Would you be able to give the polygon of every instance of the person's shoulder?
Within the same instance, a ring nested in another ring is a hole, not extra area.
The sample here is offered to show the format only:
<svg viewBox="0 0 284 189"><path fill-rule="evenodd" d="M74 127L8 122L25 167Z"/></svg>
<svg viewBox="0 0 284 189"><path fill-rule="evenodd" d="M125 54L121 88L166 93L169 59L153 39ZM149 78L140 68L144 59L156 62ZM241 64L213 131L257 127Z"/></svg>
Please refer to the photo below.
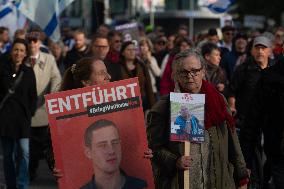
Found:
<svg viewBox="0 0 284 189"><path fill-rule="evenodd" d="M116 63L112 63L112 62L106 59L103 61L107 68L108 70L108 68L115 69L120 69L121 68L121 64Z"/></svg>
<svg viewBox="0 0 284 189"><path fill-rule="evenodd" d="M11 71L12 73L12 65L13 65L11 57L5 57L5 59L2 59L0 62L0 70L1 74L3 73L10 74Z"/></svg>
<svg viewBox="0 0 284 189"><path fill-rule="evenodd" d="M11 59L11 55L10 52L7 52L0 55L0 62L5 62Z"/></svg>
<svg viewBox="0 0 284 189"><path fill-rule="evenodd" d="M65 58L66 60L66 58L70 58L75 52L74 47L68 51L67 52Z"/></svg>
<svg viewBox="0 0 284 189"><path fill-rule="evenodd" d="M264 69L264 72L271 73L278 73L284 75L284 57L280 57L282 58L278 58L280 59L276 61L275 64L274 63L271 67L270 65L267 69Z"/></svg>
<svg viewBox="0 0 284 189"><path fill-rule="evenodd" d="M139 178L130 176L126 176L126 182L123 188L124 189L142 189L147 187L147 183L146 181Z"/></svg>
<svg viewBox="0 0 284 189"><path fill-rule="evenodd" d="M142 67L144 69L146 69L146 66L143 60L138 57L136 57L135 61L136 65Z"/></svg>
<svg viewBox="0 0 284 189"><path fill-rule="evenodd" d="M250 55L250 56L247 57L244 63L239 66L250 68L254 67L253 68L257 67L258 63L257 65L256 61L254 57Z"/></svg>
<svg viewBox="0 0 284 189"><path fill-rule="evenodd" d="M161 96L159 101L163 102L168 101L169 101L170 97L170 95L169 94Z"/></svg>
<svg viewBox="0 0 284 189"><path fill-rule="evenodd" d="M40 46L40 51L46 53L48 53L49 55L50 51L49 48L47 46L43 45Z"/></svg>
<svg viewBox="0 0 284 189"><path fill-rule="evenodd" d="M73 47L66 53L68 54L72 54L77 52L76 48L74 47Z"/></svg>
<svg viewBox="0 0 284 189"><path fill-rule="evenodd" d="M43 58L50 58L54 59L54 56L52 54L44 52L40 52L39 55L40 59Z"/></svg>
<svg viewBox="0 0 284 189"><path fill-rule="evenodd" d="M151 61L156 61L157 62L156 58L152 55L151 56ZM168 54L164 55L167 56L168 56Z"/></svg>
<svg viewBox="0 0 284 189"><path fill-rule="evenodd" d="M41 51L39 57L40 61L41 61L45 63L47 62L52 64L56 64L56 61L53 55L48 53L42 52Z"/></svg>
<svg viewBox="0 0 284 189"><path fill-rule="evenodd" d="M233 51L225 51L222 55L222 59L225 60L227 60L237 56L235 52Z"/></svg>
<svg viewBox="0 0 284 189"><path fill-rule="evenodd" d="M241 64L236 66L235 68L235 72L234 70L233 74L236 72L238 74L242 73L243 74L249 71L250 72L251 70L255 70L256 66L256 64L252 61L255 61L251 58L248 58L245 62Z"/></svg>
<svg viewBox="0 0 284 189"><path fill-rule="evenodd" d="M21 68L24 72L31 73L33 72L33 68L29 65L23 63L21 66Z"/></svg>
<svg viewBox="0 0 284 189"><path fill-rule="evenodd" d="M170 101L170 95L165 95L161 97L157 103L155 103L151 110L153 111L160 112L164 111L169 109Z"/></svg>
<svg viewBox="0 0 284 189"><path fill-rule="evenodd" d="M275 87L279 89L284 87L284 61L282 62L278 62L274 65L263 70L261 80L262 84L270 88L273 87Z"/></svg>

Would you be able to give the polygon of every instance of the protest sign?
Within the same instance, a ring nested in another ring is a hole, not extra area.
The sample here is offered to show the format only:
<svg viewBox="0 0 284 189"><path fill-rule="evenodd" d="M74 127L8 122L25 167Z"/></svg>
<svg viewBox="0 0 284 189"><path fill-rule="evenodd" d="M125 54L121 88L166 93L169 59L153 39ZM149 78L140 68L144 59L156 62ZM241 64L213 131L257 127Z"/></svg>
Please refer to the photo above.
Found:
<svg viewBox="0 0 284 189"><path fill-rule="evenodd" d="M204 142L204 113L205 95L203 94L176 93L175 93L170 93L171 109L171 128L170 141L183 141L200 142Z"/></svg>
<svg viewBox="0 0 284 189"><path fill-rule="evenodd" d="M135 22L131 23L129 23L121 25L116 26L115 29L115 30L120 32L121 33L122 33L123 38L123 42L130 41L134 42L135 46L138 47L139 37L139 35L138 24Z"/></svg>
<svg viewBox="0 0 284 189"><path fill-rule="evenodd" d="M149 189L155 188L153 181L152 170L150 160L143 158L144 153L148 148L141 100L138 80L138 78L129 79L110 83L103 85L99 85L66 91L46 95L46 104L50 126L52 139L53 149L57 168L62 170L63 178L59 179L59 189L76 189L80 188L90 181L94 174L92 161L85 156L84 147L84 135L86 128L99 120L109 120L115 124L119 131L122 156L120 167L126 174L132 177L141 179L147 183Z"/></svg>

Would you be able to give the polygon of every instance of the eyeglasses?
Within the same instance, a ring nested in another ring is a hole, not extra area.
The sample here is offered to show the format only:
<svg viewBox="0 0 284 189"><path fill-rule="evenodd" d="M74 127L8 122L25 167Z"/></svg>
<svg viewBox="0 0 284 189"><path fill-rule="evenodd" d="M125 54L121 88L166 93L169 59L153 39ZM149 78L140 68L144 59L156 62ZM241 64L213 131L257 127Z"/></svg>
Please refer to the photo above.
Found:
<svg viewBox="0 0 284 189"><path fill-rule="evenodd" d="M204 67L200 67L202 68L194 69L189 70L191 71L184 69L178 73L183 77L187 77L191 76L192 77L196 77L200 72L203 68Z"/></svg>

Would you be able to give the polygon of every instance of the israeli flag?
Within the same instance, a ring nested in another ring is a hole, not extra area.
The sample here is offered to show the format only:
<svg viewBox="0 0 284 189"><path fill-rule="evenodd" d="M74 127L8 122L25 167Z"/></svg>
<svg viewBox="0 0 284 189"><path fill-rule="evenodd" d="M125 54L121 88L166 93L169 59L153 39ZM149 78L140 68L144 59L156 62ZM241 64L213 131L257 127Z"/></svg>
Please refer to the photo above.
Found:
<svg viewBox="0 0 284 189"><path fill-rule="evenodd" d="M5 17L11 13L13 12L13 4L8 2L6 3L0 2L0 19L4 18Z"/></svg>
<svg viewBox="0 0 284 189"><path fill-rule="evenodd" d="M214 13L225 13L228 9L235 1L236 0L212 0L207 2L212 2L210 3L209 3L207 7L210 8L208 9Z"/></svg>
<svg viewBox="0 0 284 189"><path fill-rule="evenodd" d="M60 40L60 31L59 16L62 11L75 0L21 0L17 5L18 10L28 18L35 23L40 26L45 33L51 40L56 41Z"/></svg>
<svg viewBox="0 0 284 189"><path fill-rule="evenodd" d="M3 26L8 28L10 37L12 37L15 31L20 28L23 28L25 24L26 20L24 16L18 12L18 11L14 5L13 1L11 0L0 0L0 26Z"/></svg>

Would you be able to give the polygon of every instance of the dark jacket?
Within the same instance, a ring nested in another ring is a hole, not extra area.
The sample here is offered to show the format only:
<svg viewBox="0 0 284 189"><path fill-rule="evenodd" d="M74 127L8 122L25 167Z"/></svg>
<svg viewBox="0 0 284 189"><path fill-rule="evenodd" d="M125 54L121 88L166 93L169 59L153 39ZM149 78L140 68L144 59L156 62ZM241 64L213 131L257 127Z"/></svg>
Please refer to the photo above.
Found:
<svg viewBox="0 0 284 189"><path fill-rule="evenodd" d="M224 84L226 89L228 83L226 75L224 69L219 66L208 63L206 63L206 80L213 84L215 87L215 88L219 89L217 87L218 84ZM224 94L225 90L221 92Z"/></svg>
<svg viewBox="0 0 284 189"><path fill-rule="evenodd" d="M221 59L220 64L220 65L225 71L228 79L230 80L233 74L237 60L240 55L244 55L243 54L236 52L237 51L233 49L232 51L224 54Z"/></svg>
<svg viewBox="0 0 284 189"><path fill-rule="evenodd" d="M16 73L12 64L11 58L6 61L0 63L0 101L2 101L4 97L7 93L10 88L20 74L20 72L23 72L23 76L20 82L15 89L15 93L10 96L6 101L3 107L0 111L0 117L1 121L0 130L0 135L9 137L14 138L24 138L29 137L29 131L31 123L31 118L34 114L36 109L37 96L35 75L32 68L28 67L23 64L20 67L18 72ZM12 77L15 73L16 77Z"/></svg>
<svg viewBox="0 0 284 189"><path fill-rule="evenodd" d="M220 67L219 66L208 63L206 65L206 79L216 87L216 85L220 83L225 85L227 82L227 80L224 70Z"/></svg>
<svg viewBox="0 0 284 189"><path fill-rule="evenodd" d="M129 176L127 175L122 171L123 176L124 174L125 179L125 183L121 189L142 189L147 187L147 185L146 181L142 180L138 178ZM93 178L85 185L80 188L81 189L97 189L96 185L95 184L95 177L91 177Z"/></svg>
<svg viewBox="0 0 284 189"><path fill-rule="evenodd" d="M247 167L251 168L251 163L253 154L253 150L256 146L259 138L262 132L264 136L264 148L267 158L270 159L277 160L284 159L283 151L284 143L284 129L283 125L284 121L284 61L282 60L281 62L277 63L273 66L263 70L261 77L256 87L254 95L250 104L251 107L247 117L245 118L244 125L245 127L241 130L240 137L241 144L243 153L247 163Z"/></svg>
<svg viewBox="0 0 284 189"><path fill-rule="evenodd" d="M144 111L150 108L154 105L155 101L155 99L152 87L151 80L148 69L144 64L137 59L135 59L135 63L134 63L136 67L133 71L129 71L126 66L124 62L120 62L121 66L121 68L122 78L125 79L131 78L138 77L140 89L141 94L143 102L143 109Z"/></svg>
<svg viewBox="0 0 284 189"><path fill-rule="evenodd" d="M63 76L65 71L64 58L62 54L58 59L57 61L56 59L57 66L60 72L61 76Z"/></svg>
<svg viewBox="0 0 284 189"><path fill-rule="evenodd" d="M84 57L86 57L90 56L89 48L88 47L83 51L79 51L74 47L69 51L68 51L64 60L65 69L66 69L73 65L71 64L76 64L77 61Z"/></svg>
<svg viewBox="0 0 284 189"><path fill-rule="evenodd" d="M235 97L236 99L236 106L237 112L240 117L244 117L246 115L247 111L250 107L250 102L254 93L255 87L261 75L261 67L256 63L252 57L245 62L236 68L236 69L232 77L228 90L228 96L231 97ZM269 61L268 66L274 65L273 64L273 63L269 58Z"/></svg>
<svg viewBox="0 0 284 189"><path fill-rule="evenodd" d="M170 105L169 94L160 99L160 101L152 108L147 117L147 133L149 145L153 152L152 164L154 168L154 172L156 189L183 189L183 177L184 171L177 169L176 164L177 160L184 154L184 142L177 142L169 141L170 129ZM205 140L209 141L209 150L204 150L208 153L210 153L209 158L207 163L210 168L207 172L210 175L204 175L206 180L210 186L209 188L226 189L235 189L235 184L233 178L233 171L236 178L237 183L246 178L247 176L245 163L241 152L236 133L230 130L225 122L224 124L218 126L214 126L207 130L209 138L205 139ZM199 169L199 165L191 166L191 169ZM191 149L195 148L193 143ZM197 154L190 154L196 157ZM204 146L198 148L204 148Z"/></svg>
<svg viewBox="0 0 284 189"><path fill-rule="evenodd" d="M159 67L161 67L162 62L165 57L169 52L166 50L162 50L164 51L161 51L157 53L153 53L153 55L157 61Z"/></svg>
<svg viewBox="0 0 284 189"><path fill-rule="evenodd" d="M113 63L107 60L104 60L105 65L109 74L110 74L111 78L110 82L111 81L112 82L113 81L117 81L122 80L121 65L119 64Z"/></svg>

